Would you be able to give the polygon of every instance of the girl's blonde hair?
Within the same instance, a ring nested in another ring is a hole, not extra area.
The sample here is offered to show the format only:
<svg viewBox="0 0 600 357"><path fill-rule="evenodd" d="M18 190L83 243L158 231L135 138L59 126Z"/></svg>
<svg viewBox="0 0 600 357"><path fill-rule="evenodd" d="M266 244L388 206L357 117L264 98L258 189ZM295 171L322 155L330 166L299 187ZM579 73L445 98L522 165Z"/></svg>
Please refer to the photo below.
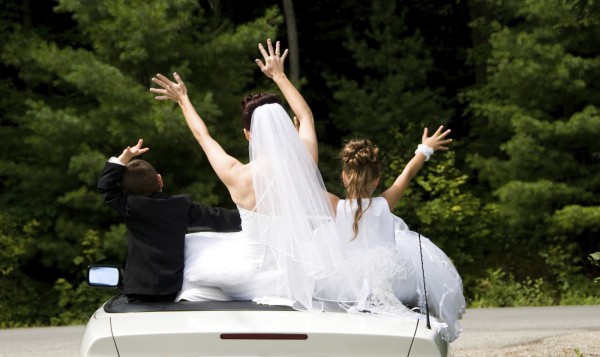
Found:
<svg viewBox="0 0 600 357"><path fill-rule="evenodd" d="M358 236L358 223L363 214L362 203L362 198L369 198L369 203L365 210L368 209L371 203L371 194L374 188L370 186L374 180L380 178L380 164L378 156L379 150L377 146L373 145L371 141L366 139L354 139L346 142L340 153L341 162L342 164L341 171L346 193L347 199L356 199L358 207L354 217L353 230L354 233L353 240Z"/></svg>

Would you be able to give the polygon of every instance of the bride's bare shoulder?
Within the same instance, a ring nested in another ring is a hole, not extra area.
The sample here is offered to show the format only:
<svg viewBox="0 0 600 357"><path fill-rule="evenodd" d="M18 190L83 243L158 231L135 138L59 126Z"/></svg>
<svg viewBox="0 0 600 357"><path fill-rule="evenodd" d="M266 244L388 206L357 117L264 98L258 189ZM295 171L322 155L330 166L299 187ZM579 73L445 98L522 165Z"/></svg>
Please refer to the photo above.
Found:
<svg viewBox="0 0 600 357"><path fill-rule="evenodd" d="M253 185L251 164L240 164L232 167L231 174L232 174L231 178L232 182L228 186L233 202L244 208L251 209L254 205L255 199Z"/></svg>

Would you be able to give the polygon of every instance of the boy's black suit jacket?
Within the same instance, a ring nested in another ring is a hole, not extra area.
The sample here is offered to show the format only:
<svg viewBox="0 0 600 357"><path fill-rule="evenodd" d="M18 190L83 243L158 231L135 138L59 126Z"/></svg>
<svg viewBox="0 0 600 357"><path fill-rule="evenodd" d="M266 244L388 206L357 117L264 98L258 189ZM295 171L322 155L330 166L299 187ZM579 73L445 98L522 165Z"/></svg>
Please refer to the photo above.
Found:
<svg viewBox="0 0 600 357"><path fill-rule="evenodd" d="M128 237L128 253L125 270L123 294L162 295L175 293L181 290L183 278L185 235L189 227L203 227L210 230L226 232L239 231L241 227L239 212L235 210L209 207L193 203L188 195L170 196L160 191L150 196L129 195L124 193L119 185L125 166L108 162L99 178L97 186L106 203L116 210L125 221Z"/></svg>

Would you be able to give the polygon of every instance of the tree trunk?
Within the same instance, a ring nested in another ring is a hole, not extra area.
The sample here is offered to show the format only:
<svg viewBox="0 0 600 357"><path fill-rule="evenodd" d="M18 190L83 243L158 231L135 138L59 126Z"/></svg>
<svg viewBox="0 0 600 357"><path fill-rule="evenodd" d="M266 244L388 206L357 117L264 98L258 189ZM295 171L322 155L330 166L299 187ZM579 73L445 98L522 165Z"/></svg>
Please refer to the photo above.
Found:
<svg viewBox="0 0 600 357"><path fill-rule="evenodd" d="M482 48L489 41L489 34L486 33L481 24L477 27L471 26L471 35L472 45L471 47L474 52L474 72L477 85L484 83L486 78L486 63L483 57ZM470 0L468 3L471 19L471 21L476 20L485 19L486 23L484 26L489 26L489 21L490 17L489 10L483 2Z"/></svg>
<svg viewBox="0 0 600 357"><path fill-rule="evenodd" d="M22 4L23 16L23 27L26 32L29 32L33 27L33 17L31 4L31 0L24 0Z"/></svg>
<svg viewBox="0 0 600 357"><path fill-rule="evenodd" d="M289 52L288 52L290 67L290 80L294 85L298 86L299 80L299 55L297 31L295 17L292 0L283 0L284 15L286 24L287 36Z"/></svg>

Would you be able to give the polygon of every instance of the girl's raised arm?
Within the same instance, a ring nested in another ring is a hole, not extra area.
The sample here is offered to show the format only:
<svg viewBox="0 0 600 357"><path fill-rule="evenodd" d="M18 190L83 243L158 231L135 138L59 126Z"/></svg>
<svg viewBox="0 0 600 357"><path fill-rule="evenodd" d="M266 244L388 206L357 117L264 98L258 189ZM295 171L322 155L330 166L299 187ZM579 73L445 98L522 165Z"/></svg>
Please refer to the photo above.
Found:
<svg viewBox="0 0 600 357"><path fill-rule="evenodd" d="M441 150L448 150L447 144L451 143L453 139L445 139L450 132L450 128L443 132L443 126L440 126L436 132L430 137L428 137L428 129L425 127L422 139L422 143L415 152L415 156L408 163L390 188L389 188L380 195L386 199L391 210L392 210L403 194L408 186L409 183L422 167L424 163L434 151Z"/></svg>

